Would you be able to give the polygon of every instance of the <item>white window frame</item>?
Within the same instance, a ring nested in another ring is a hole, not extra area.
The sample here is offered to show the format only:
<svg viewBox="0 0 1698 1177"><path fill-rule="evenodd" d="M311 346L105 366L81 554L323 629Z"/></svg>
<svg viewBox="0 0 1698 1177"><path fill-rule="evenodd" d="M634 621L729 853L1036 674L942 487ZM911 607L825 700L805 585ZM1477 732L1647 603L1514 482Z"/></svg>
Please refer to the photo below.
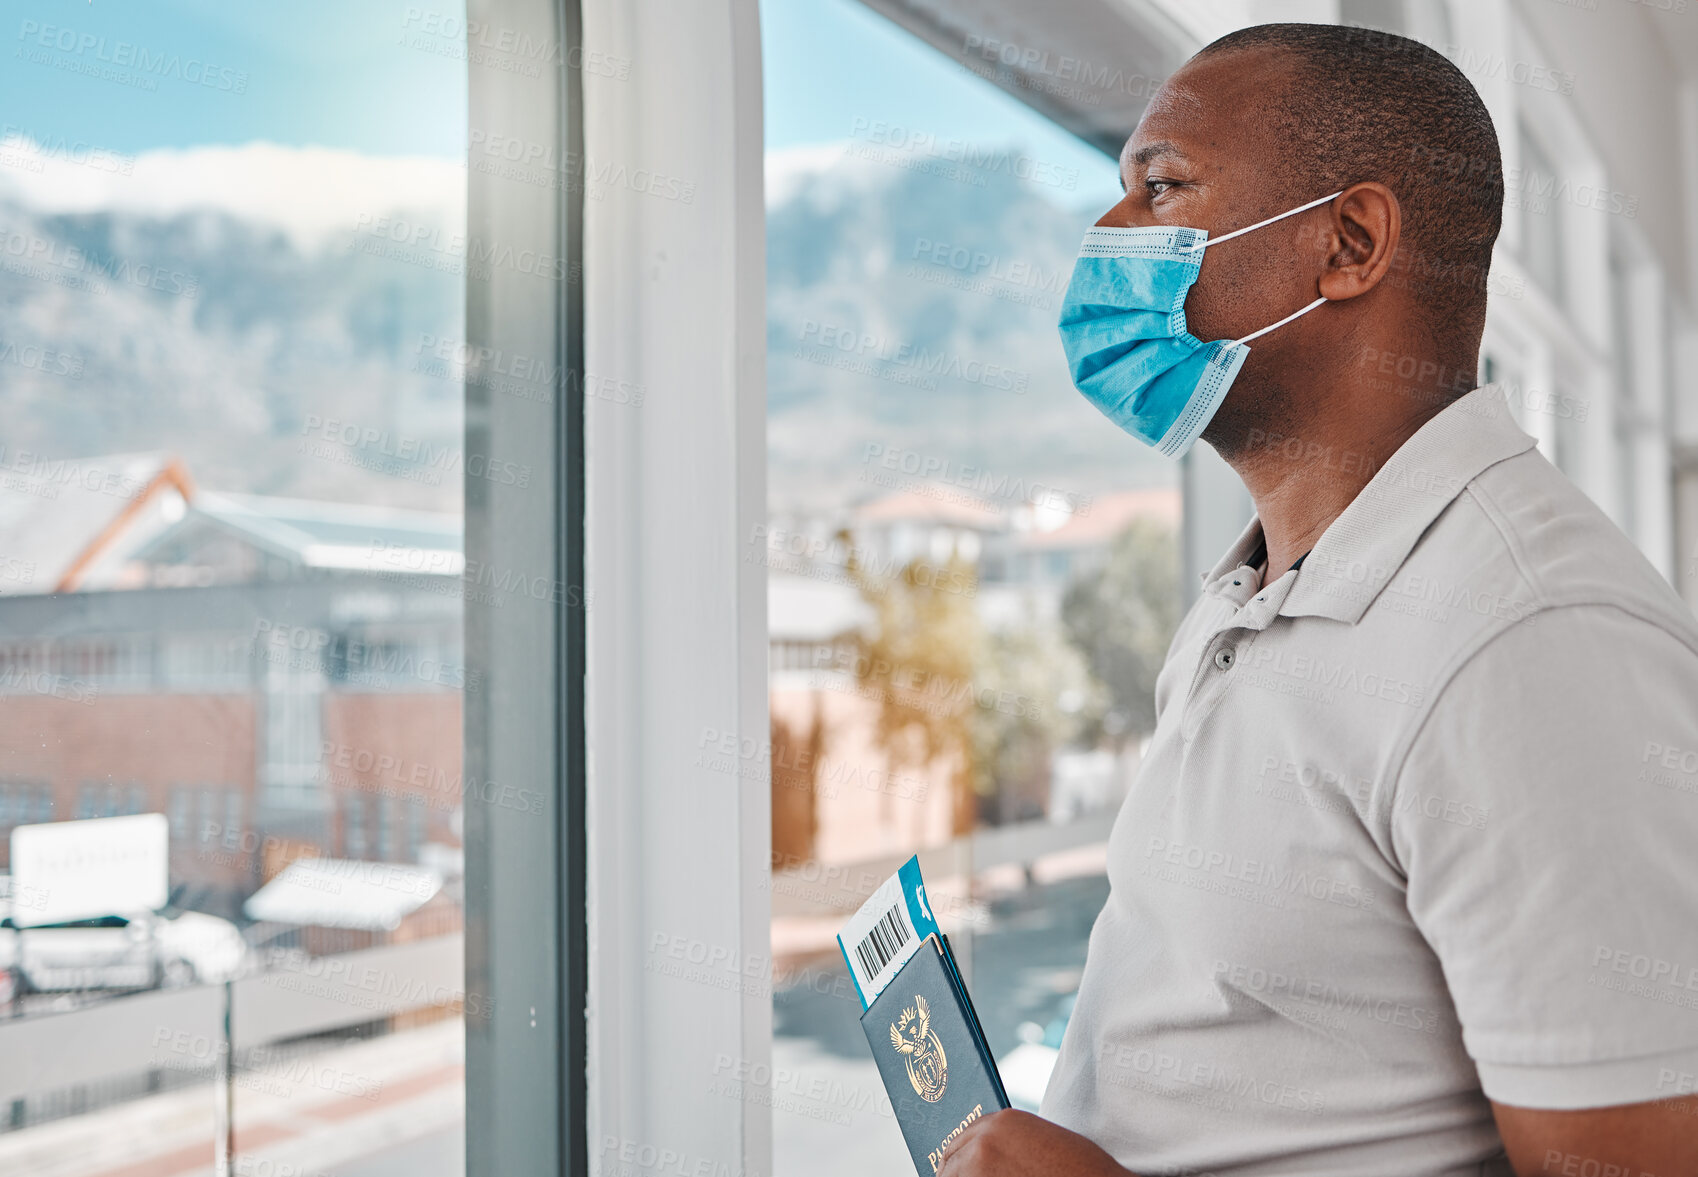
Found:
<svg viewBox="0 0 1698 1177"><path fill-rule="evenodd" d="M770 1111L758 1102L706 1097L703 1084L728 1064L768 1065L771 1039L770 917L766 891L770 842L765 567L745 556L765 517L765 233L759 20L755 0L585 0L585 53L616 68L585 71L584 364L588 379L646 389L643 405L585 397L587 649L587 813L589 929L588 1124L591 1171L622 1170L658 1149L715 1172L770 1173ZM704 766L703 745L728 737L746 752L733 775ZM638 173L665 176L677 185L636 183Z"/></svg>

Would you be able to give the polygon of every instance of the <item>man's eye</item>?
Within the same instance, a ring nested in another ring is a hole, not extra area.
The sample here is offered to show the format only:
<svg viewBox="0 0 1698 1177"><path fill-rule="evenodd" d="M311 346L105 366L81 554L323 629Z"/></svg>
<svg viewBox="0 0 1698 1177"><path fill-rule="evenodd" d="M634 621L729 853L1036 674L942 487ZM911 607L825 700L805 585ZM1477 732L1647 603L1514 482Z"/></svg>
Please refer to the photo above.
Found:
<svg viewBox="0 0 1698 1177"><path fill-rule="evenodd" d="M1145 187L1148 194L1153 198L1169 188L1176 186L1177 182L1163 179L1151 178L1145 181Z"/></svg>

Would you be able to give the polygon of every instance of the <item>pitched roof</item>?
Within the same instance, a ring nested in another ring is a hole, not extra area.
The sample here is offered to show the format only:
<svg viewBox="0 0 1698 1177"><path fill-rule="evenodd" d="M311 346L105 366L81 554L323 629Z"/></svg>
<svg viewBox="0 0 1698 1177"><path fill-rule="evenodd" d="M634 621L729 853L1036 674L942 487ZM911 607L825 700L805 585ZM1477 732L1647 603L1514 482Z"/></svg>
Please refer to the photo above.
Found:
<svg viewBox="0 0 1698 1177"><path fill-rule="evenodd" d="M152 537L182 518L196 492L185 468L174 458L161 452L50 460L19 452L0 473L0 558L0 596L74 591L127 547Z"/></svg>
<svg viewBox="0 0 1698 1177"><path fill-rule="evenodd" d="M357 504L199 490L181 461L163 452L48 460L20 452L0 466L0 596L57 593L125 587L133 582L124 573L180 527L201 521L238 535L243 542L305 568L382 571L458 576L464 571L461 517L456 514Z"/></svg>
<svg viewBox="0 0 1698 1177"><path fill-rule="evenodd" d="M1109 543L1136 520L1145 519L1169 528L1177 528L1181 515L1181 491L1177 488L1156 488L1109 493L1093 499L1052 530L1033 530L1022 533L1015 544L1020 548L1042 550L1066 550L1100 547Z"/></svg>
<svg viewBox="0 0 1698 1177"><path fill-rule="evenodd" d="M390 507L221 492L198 495L194 505L197 512L227 528L237 531L257 546L307 567L378 570L393 570L399 565L388 553L404 548L439 557L410 564L404 570L455 575L463 571L461 517L453 514Z"/></svg>

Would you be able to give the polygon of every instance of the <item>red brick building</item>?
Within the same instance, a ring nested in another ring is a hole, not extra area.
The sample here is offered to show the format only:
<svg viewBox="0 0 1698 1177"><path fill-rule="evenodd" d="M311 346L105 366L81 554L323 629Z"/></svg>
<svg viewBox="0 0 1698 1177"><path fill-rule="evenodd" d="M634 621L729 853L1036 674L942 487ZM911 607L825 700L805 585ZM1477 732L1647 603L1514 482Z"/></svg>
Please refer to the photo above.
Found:
<svg viewBox="0 0 1698 1177"><path fill-rule="evenodd" d="M478 684L463 662L458 516L203 492L171 461L143 456L64 464L0 482L0 572L11 569L11 584L0 584L0 864L7 862L9 829L30 822L160 811L170 818L174 899L183 904L230 915L262 881L267 863L309 850L329 856L413 862L427 843L459 845L461 692Z"/></svg>

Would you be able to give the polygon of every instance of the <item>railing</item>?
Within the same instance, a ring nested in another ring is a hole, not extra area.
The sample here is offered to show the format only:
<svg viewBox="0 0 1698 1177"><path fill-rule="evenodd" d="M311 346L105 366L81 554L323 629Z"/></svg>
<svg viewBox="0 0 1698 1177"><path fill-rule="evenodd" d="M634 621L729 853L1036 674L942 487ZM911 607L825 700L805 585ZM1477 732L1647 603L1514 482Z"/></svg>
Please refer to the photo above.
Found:
<svg viewBox="0 0 1698 1177"><path fill-rule="evenodd" d="M934 883L1009 864L1028 864L1047 855L1106 842L1116 814L1112 809L1060 824L1039 820L976 830L940 845L918 851L922 874ZM910 856L907 852L840 864L807 863L773 870L771 893L772 912L775 916L814 915L853 910Z"/></svg>
<svg viewBox="0 0 1698 1177"><path fill-rule="evenodd" d="M132 995L74 1011L0 1022L0 1104L42 1093L146 1072L214 1069L228 1053L363 1023L426 1007L464 1007L467 1017L488 1016L487 1004L463 990L463 934L453 934L326 957L283 958L280 967L224 984L196 986Z"/></svg>

